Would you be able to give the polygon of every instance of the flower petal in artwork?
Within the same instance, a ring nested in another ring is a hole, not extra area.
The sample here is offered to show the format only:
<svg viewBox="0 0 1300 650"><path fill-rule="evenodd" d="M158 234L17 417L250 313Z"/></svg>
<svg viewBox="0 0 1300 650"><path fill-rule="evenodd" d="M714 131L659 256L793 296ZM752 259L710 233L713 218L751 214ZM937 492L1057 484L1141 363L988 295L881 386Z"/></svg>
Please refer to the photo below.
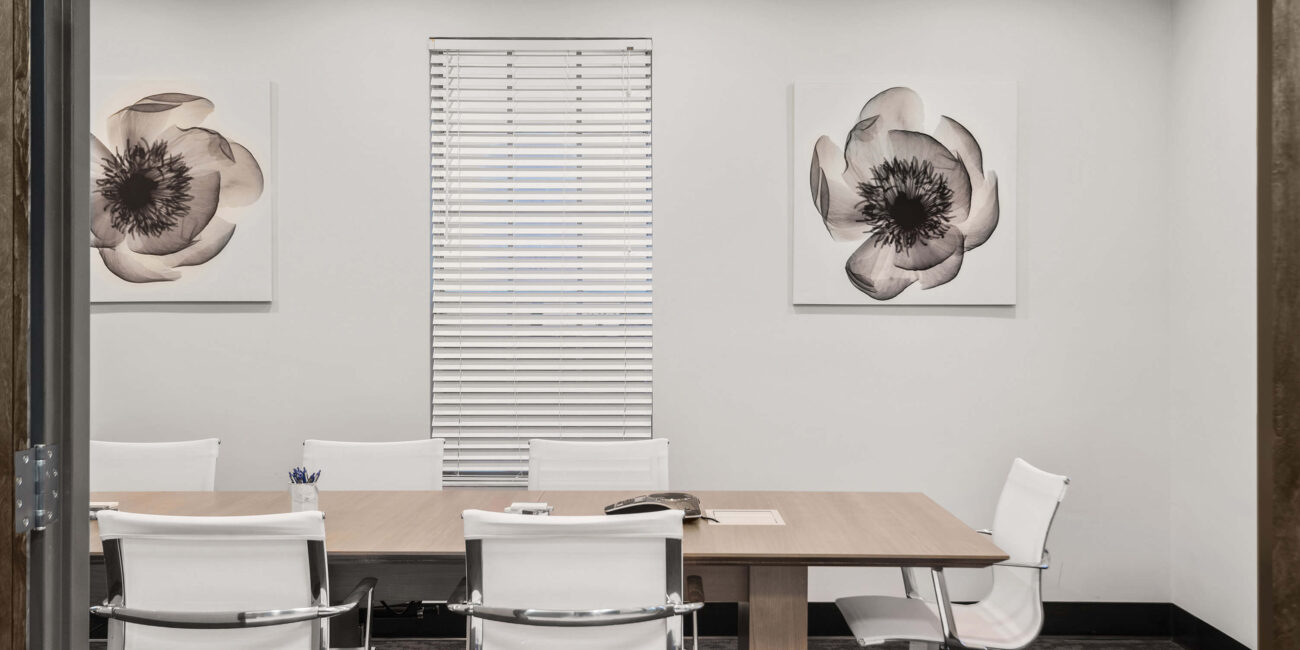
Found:
<svg viewBox="0 0 1300 650"><path fill-rule="evenodd" d="M861 291L878 300L887 300L895 297L920 278L917 272L900 268L895 262L898 250L878 236L873 235L862 244L846 263L846 269L850 282Z"/></svg>
<svg viewBox="0 0 1300 650"><path fill-rule="evenodd" d="M115 147L156 141L168 127L186 128L198 125L215 109L213 103L205 98L181 93L163 93L146 97L113 113L108 119L107 135L111 145Z"/></svg>
<svg viewBox="0 0 1300 650"><path fill-rule="evenodd" d="M924 108L922 98L914 90L904 87L893 87L880 92L865 104L858 117L859 122L873 117L877 117L886 131L896 130L919 131L924 125Z"/></svg>
<svg viewBox="0 0 1300 650"><path fill-rule="evenodd" d="M822 136L817 142L813 155L810 180L814 203L821 215L828 231L836 241L855 241L861 239L867 229L859 220L860 214L856 206L857 198L851 187L846 184L843 178L846 172L843 153L829 138Z"/></svg>
<svg viewBox="0 0 1300 650"><path fill-rule="evenodd" d="M214 130L198 126L216 107L207 98L181 93L163 93L148 96L118 111L108 118L107 141L91 136L92 169L91 240L108 270L127 282L138 283L172 281L181 277L180 267L201 265L217 256L233 237L235 226L231 218L221 218L229 209L250 205L261 197L265 183L260 164L247 148Z"/></svg>
<svg viewBox="0 0 1300 650"><path fill-rule="evenodd" d="M967 253L986 242L997 227L999 210L997 174L984 169L983 152L977 140L964 125L945 115L932 135L921 131L925 116L919 94L902 87L885 90L866 103L846 138L842 153L830 138L823 136L814 145L810 177L811 197L831 237L837 241L865 241L845 263L850 284L875 300L890 300L915 283L928 290L957 278Z"/></svg>

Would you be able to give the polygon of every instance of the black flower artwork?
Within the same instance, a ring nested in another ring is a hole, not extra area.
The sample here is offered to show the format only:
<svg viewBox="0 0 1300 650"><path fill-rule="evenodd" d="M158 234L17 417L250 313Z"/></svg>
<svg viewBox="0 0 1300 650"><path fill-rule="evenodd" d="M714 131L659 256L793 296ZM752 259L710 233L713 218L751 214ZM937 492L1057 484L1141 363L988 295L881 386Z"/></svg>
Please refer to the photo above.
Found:
<svg viewBox="0 0 1300 650"><path fill-rule="evenodd" d="M222 209L244 207L259 200L265 185L260 165L248 149L218 132L198 126L215 108L207 98L181 93L164 93L147 96L108 117L107 147L98 137L91 135L92 163L91 247L97 250L107 269L124 281L135 283L171 281L181 277L180 267L203 265L219 254L233 237L235 225L217 215Z"/></svg>
<svg viewBox="0 0 1300 650"><path fill-rule="evenodd" d="M984 171L981 147L966 127L944 115L933 135L922 132L924 117L921 97L910 88L896 87L881 92L865 104L842 149L824 135L815 143L810 173L811 198L832 238L837 241L865 241L846 262L847 277L854 287L876 300L890 300L916 282L925 290L951 282L960 271L965 253L988 241L998 223L999 207L997 173Z"/></svg>

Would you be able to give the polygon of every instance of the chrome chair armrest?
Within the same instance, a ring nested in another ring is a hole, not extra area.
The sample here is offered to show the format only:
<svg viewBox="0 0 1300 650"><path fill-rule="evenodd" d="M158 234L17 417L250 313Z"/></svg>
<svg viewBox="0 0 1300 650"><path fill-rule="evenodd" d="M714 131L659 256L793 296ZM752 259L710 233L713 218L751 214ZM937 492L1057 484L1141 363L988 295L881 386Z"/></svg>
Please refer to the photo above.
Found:
<svg viewBox="0 0 1300 650"><path fill-rule="evenodd" d="M446 604L449 610L460 615L498 622L537 626L562 627L595 627L628 624L661 619L691 613L703 607L704 603L668 603L637 608L582 610L557 610L495 607L461 601Z"/></svg>
<svg viewBox="0 0 1300 650"><path fill-rule="evenodd" d="M672 610L671 615L684 615L684 614L697 612L703 608L705 604L704 602L687 602L681 603L670 604L669 606Z"/></svg>
<svg viewBox="0 0 1300 650"><path fill-rule="evenodd" d="M284 609L218 612L194 612L159 610L129 607L110 603L90 607L90 613L106 618L136 624L159 627L185 629L232 629L274 626L334 617L355 610L362 599L372 593L377 581L374 577L362 580L343 602L336 606L316 606Z"/></svg>
<svg viewBox="0 0 1300 650"><path fill-rule="evenodd" d="M371 577L367 577L362 579L336 608L346 608L337 613L343 613L347 611L351 611L358 606L362 598L366 598L372 594L378 582L377 578Z"/></svg>
<svg viewBox="0 0 1300 650"><path fill-rule="evenodd" d="M1036 564L1016 562L1009 560L994 564L993 566L1000 566L1020 568L1025 568L1041 570L1046 570L1050 568L1050 553L1045 549L1040 563Z"/></svg>

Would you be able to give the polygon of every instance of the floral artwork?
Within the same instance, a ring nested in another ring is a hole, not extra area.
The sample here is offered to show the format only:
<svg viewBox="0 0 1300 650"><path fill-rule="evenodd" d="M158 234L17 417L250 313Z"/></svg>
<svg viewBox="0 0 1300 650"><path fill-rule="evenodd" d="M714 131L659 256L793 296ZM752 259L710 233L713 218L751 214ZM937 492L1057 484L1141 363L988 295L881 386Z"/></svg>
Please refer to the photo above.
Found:
<svg viewBox="0 0 1300 650"><path fill-rule="evenodd" d="M129 283L173 281L181 277L180 267L201 265L219 254L234 234L235 226L217 215L218 208L243 207L260 198L264 186L261 168L248 149L218 132L198 126L215 107L207 98L181 93L164 93L147 96L111 115L107 132L111 149L92 134L92 247L96 247L108 270Z"/></svg>
<svg viewBox="0 0 1300 650"><path fill-rule="evenodd" d="M1007 194L999 172L985 155L988 140L984 132L946 113L928 124L923 96L911 87L893 86L875 92L842 122L843 128L837 135L816 134L817 125L796 126L807 149L802 167L809 170L798 201L811 206L811 211L796 209L796 304L1014 304L1014 229L1003 226ZM827 247L820 245L815 261L799 244L816 236L808 219L818 219ZM815 264L822 283L840 285L826 289L798 282L801 264ZM993 254L1011 258L1010 267L1002 259L978 266L986 244L1005 238L1011 241ZM1014 172L1014 159L1005 149L1014 149L1015 141L993 140L998 162L1008 161ZM801 102L797 88L796 121L801 107L808 113L808 102ZM829 91L823 85L806 94L821 96ZM990 115L1008 120L995 109L975 116ZM1015 131L1004 124L999 134ZM1006 110L1014 121L1014 106ZM933 291L937 300L921 294Z"/></svg>
<svg viewBox="0 0 1300 650"><path fill-rule="evenodd" d="M175 89L172 84L126 84L160 89L146 94L117 92L116 108L110 103L99 129L91 129L91 201L92 299L96 301L261 301L270 299L269 230L266 191L265 155L269 113L254 97L252 104L258 107L245 130L238 119L219 120L227 106L204 93Z"/></svg>

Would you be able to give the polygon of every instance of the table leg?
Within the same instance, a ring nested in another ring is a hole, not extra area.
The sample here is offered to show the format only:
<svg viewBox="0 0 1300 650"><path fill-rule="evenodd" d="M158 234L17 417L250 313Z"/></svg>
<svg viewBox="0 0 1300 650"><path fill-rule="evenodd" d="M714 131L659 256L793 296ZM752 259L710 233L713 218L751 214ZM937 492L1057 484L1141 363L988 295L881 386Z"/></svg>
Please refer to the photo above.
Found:
<svg viewBox="0 0 1300 650"><path fill-rule="evenodd" d="M808 571L806 566L751 566L749 572L749 590L748 603L740 603L739 650L807 650L807 591Z"/></svg>

